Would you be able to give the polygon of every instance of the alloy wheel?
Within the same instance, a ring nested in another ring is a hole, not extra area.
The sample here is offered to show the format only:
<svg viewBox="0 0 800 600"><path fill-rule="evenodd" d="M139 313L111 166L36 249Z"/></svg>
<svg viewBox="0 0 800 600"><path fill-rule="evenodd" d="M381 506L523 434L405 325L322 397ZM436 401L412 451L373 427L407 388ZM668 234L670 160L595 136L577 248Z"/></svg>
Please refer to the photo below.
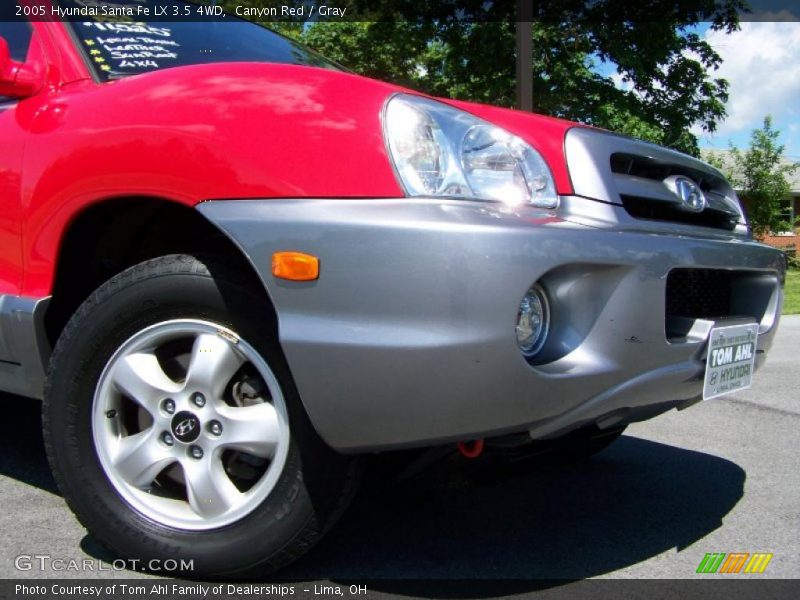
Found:
<svg viewBox="0 0 800 600"><path fill-rule="evenodd" d="M274 488L286 463L290 437L286 405L278 380L262 357L232 330L207 321L184 319L160 322L134 334L110 358L99 380L93 402L92 425L95 447L104 472L117 492L137 511L160 524L178 529L209 530L237 522L260 505Z"/></svg>

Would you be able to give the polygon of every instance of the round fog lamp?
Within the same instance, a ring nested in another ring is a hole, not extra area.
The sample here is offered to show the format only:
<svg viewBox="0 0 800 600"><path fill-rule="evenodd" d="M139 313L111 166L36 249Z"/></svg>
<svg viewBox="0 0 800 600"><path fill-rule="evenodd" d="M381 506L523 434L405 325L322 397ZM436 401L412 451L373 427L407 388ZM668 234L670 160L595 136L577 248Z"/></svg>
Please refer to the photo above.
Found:
<svg viewBox="0 0 800 600"><path fill-rule="evenodd" d="M549 307L546 295L541 285L535 284L526 293L520 304L516 328L516 336L519 347L525 356L530 357L540 351L546 339L549 326Z"/></svg>

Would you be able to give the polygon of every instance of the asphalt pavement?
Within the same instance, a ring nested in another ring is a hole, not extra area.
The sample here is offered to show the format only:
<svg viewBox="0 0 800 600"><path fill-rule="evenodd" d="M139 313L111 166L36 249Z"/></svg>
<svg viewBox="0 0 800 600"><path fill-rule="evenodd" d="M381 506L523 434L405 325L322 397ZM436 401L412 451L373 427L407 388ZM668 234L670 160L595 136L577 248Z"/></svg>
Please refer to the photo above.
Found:
<svg viewBox="0 0 800 600"><path fill-rule="evenodd" d="M499 473L472 473L445 469L398 483L367 482L342 520L315 550L280 574L280 579L331 580L385 579L382 592L400 592L398 579L515 579L523 580L605 578L692 578L706 552L768 552L774 555L762 577L800 578L800 470L797 457L800 433L800 316L784 317L767 363L757 373L753 388L735 395L707 401L682 412L672 411L650 421L630 426L623 437L593 459L577 464L521 463ZM75 520L58 493L46 463L39 426L39 408L36 402L6 402L0 422L0 578L86 577L83 573L16 569L15 556L45 554L56 558L113 560ZM93 577L144 577L136 572L108 570Z"/></svg>

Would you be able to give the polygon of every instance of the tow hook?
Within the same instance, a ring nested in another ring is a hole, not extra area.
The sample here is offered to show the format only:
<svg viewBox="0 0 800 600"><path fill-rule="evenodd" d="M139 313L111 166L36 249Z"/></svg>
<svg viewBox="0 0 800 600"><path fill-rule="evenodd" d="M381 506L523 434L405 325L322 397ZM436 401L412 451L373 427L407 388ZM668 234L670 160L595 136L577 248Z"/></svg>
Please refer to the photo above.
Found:
<svg viewBox="0 0 800 600"><path fill-rule="evenodd" d="M458 450L465 458L472 459L479 457L483 453L484 447L484 439L479 439L466 442L458 442L457 446Z"/></svg>

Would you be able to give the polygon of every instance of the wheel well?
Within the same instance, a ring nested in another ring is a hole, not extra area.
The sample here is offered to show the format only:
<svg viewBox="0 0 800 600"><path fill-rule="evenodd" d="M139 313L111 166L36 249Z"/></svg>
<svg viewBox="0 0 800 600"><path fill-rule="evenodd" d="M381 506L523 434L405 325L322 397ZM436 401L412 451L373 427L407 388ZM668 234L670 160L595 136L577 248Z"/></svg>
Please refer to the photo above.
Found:
<svg viewBox="0 0 800 600"><path fill-rule="evenodd" d="M154 198L119 198L97 204L85 210L71 223L65 233L60 246L51 301L45 316L45 331L52 347L55 343L68 320L86 298L104 282L128 268L145 260L169 254L219 254L234 262L254 289L261 290L269 303L269 297L257 274L240 250L226 235L193 208L173 202Z"/></svg>

